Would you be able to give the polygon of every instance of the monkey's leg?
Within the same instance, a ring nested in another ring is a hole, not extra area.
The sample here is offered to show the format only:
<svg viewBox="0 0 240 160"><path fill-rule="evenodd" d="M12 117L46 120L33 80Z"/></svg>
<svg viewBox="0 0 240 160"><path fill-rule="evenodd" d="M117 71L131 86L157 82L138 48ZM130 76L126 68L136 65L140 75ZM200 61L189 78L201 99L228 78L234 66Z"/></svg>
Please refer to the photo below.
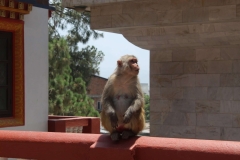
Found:
<svg viewBox="0 0 240 160"><path fill-rule="evenodd" d="M129 130L124 130L122 133L122 139L128 139L128 138L136 135L133 131Z"/></svg>
<svg viewBox="0 0 240 160"><path fill-rule="evenodd" d="M116 132L112 132L110 135L110 136L113 142L114 141L118 141L120 138L120 133Z"/></svg>

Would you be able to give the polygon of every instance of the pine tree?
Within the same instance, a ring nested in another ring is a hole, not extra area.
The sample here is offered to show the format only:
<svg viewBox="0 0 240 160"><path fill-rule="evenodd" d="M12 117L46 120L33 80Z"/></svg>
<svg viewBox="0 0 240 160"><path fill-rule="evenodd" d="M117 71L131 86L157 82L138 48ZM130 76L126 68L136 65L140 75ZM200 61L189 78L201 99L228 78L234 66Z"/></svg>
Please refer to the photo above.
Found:
<svg viewBox="0 0 240 160"><path fill-rule="evenodd" d="M90 22L90 18L89 13L79 13L72 9L62 8L60 0L53 0L49 3L56 8L49 20L48 26L49 28L49 113L57 115L65 115L88 116L99 116L99 113L94 109L93 105L93 100L87 96L86 87L86 83L89 79L92 74L99 74L99 70L98 66L102 60L104 55L102 52L98 52L95 47L87 47L80 52L77 47L78 43L86 43L91 36L96 39L103 36L103 35L93 30L91 30L89 26ZM61 37L63 32L67 36Z"/></svg>
<svg viewBox="0 0 240 160"><path fill-rule="evenodd" d="M76 78L73 80L71 73L72 71L70 67L71 61L71 57L69 53L69 48L66 39L62 38L58 39L53 39L53 41L49 43L49 101L49 110L50 114L59 115L71 115L82 116L99 116L98 112L93 108L93 100L87 96L86 88L85 83L81 78Z"/></svg>

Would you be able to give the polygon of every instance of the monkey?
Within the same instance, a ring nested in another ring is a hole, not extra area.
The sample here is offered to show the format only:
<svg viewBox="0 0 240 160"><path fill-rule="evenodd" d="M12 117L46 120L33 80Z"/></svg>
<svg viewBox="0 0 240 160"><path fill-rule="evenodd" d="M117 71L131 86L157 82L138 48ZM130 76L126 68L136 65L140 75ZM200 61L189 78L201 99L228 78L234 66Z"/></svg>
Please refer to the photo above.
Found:
<svg viewBox="0 0 240 160"><path fill-rule="evenodd" d="M123 55L117 62L117 67L114 72L109 78L103 90L101 101L102 108L101 115L101 119L102 125L110 134L112 141L117 141L121 139L127 139L138 134L144 127L145 123L144 98L143 94L138 77L138 74L140 69L137 58L133 55Z"/></svg>

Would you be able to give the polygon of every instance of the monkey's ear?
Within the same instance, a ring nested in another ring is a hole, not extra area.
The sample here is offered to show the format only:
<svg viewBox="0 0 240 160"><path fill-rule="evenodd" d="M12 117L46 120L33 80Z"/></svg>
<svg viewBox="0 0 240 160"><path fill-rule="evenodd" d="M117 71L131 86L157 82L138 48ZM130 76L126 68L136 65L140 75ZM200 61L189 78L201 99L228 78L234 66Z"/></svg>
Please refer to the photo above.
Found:
<svg viewBox="0 0 240 160"><path fill-rule="evenodd" d="M118 67L122 67L122 62L123 61L119 60L117 61Z"/></svg>

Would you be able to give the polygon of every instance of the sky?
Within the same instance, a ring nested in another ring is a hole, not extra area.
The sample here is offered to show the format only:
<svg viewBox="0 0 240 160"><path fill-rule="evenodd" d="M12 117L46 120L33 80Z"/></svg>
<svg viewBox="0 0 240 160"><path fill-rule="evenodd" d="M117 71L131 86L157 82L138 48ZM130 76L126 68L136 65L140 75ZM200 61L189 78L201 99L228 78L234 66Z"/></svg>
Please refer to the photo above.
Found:
<svg viewBox="0 0 240 160"><path fill-rule="evenodd" d="M128 54L135 55L138 59L138 63L140 67L139 77L140 83L148 83L149 86L149 51L144 49L142 49L134 45L127 40L120 34L98 31L104 34L104 37L96 40L92 39L89 40L88 43L84 44L79 44L80 49L81 48L88 46L86 45L94 46L99 50L97 51L102 51L105 55L103 60L100 65L100 74L99 76L106 78L108 78L114 71L117 65L117 60L122 56Z"/></svg>

